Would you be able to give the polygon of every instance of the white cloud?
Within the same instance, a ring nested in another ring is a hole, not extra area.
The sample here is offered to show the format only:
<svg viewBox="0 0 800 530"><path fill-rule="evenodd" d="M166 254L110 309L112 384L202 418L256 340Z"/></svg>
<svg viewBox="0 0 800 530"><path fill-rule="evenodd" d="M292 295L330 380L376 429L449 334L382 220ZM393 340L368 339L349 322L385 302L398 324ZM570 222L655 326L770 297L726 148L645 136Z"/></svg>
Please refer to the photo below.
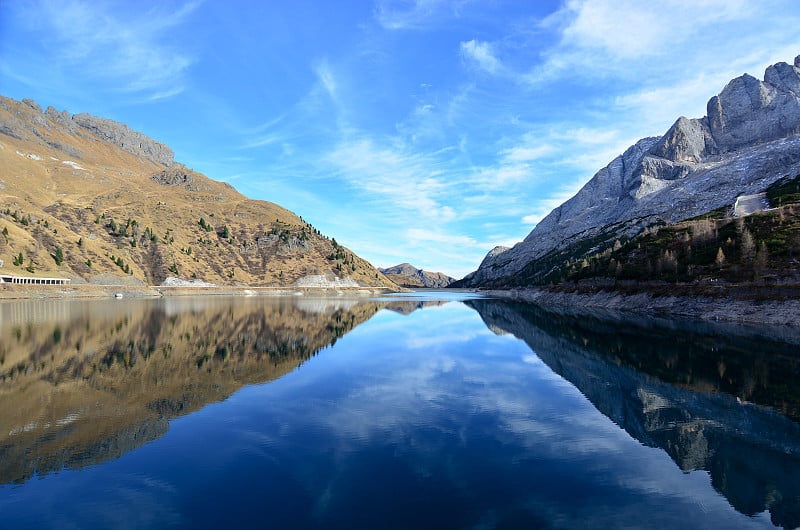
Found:
<svg viewBox="0 0 800 530"><path fill-rule="evenodd" d="M742 58L759 56L761 64L768 59L787 60L794 55L775 56L775 52L790 44L796 48L800 11L794 0L765 0L761 2L750 2L746 0L711 0L699 2L692 0L667 0L647 3L634 0L568 0L561 8L538 25L535 31L551 33L557 43L541 51L542 62L533 65L523 77L527 83L537 85L552 83L565 77L597 83L603 92L615 90L611 82L616 81L619 87L654 87L665 89L698 72L728 72L728 80L735 75Z"/></svg>
<svg viewBox="0 0 800 530"><path fill-rule="evenodd" d="M657 4L644 4L622 0L604 1L580 1L574 0L567 3L566 8L574 17L564 30L562 36L564 43L581 48L600 48L615 57L625 59L652 54L670 33L670 27L661 20L657 12Z"/></svg>
<svg viewBox="0 0 800 530"><path fill-rule="evenodd" d="M740 20L753 15L752 3L741 0L708 0L701 2L690 0L665 0L653 3L645 3L635 0L571 0L566 3L559 18L568 21L562 32L562 45L582 49L599 49L611 58L624 60L662 54L671 46L679 45L705 27L727 21Z"/></svg>
<svg viewBox="0 0 800 530"><path fill-rule="evenodd" d="M501 68L501 64L495 55L490 43L471 40L465 42L461 42L460 47L461 55L468 61L475 64L481 69L492 74L497 73Z"/></svg>

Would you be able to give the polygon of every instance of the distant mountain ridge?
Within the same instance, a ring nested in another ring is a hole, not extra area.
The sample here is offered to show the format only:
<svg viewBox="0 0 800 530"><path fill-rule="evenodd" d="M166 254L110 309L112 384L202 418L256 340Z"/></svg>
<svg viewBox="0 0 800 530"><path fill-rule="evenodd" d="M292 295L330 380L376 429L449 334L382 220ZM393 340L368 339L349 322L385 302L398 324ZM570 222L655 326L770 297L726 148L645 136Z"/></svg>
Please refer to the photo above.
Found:
<svg viewBox="0 0 800 530"><path fill-rule="evenodd" d="M396 287L367 262L290 211L270 202L247 199L227 183L215 181L175 161L172 148L120 123L86 114L73 114L50 107L44 110L30 98L20 101L0 96L0 273L13 275L67 277L78 283L162 285L168 278L178 278L177 282L202 282L221 285L344 287L370 286L392 288Z"/></svg>
<svg viewBox="0 0 800 530"><path fill-rule="evenodd" d="M454 284L465 287L489 286L500 287L513 285L524 270L526 276L542 276L548 272L542 268L552 266L546 259L561 250L572 247L576 250L567 258L575 260L613 246L616 241L634 236L649 227L678 222L733 204L738 196L764 192L768 186L783 178L800 175L800 55L792 64L778 63L766 69L763 82L747 74L729 82L720 94L709 99L706 117L698 119L679 118L663 136L642 139L602 169L573 197L555 209L538 224L523 241L508 249L498 246L488 254L477 270Z"/></svg>
<svg viewBox="0 0 800 530"><path fill-rule="evenodd" d="M383 274L395 283L403 287L414 288L442 288L447 287L456 280L455 279L440 272L430 272L419 269L408 263L403 263L392 267L379 269Z"/></svg>

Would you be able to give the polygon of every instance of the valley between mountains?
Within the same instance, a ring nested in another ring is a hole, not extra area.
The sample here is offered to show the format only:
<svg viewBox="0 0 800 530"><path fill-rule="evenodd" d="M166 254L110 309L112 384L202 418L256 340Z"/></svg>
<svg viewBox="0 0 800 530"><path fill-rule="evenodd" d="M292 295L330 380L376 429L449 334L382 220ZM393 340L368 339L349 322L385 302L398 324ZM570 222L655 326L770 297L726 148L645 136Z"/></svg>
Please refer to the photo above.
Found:
<svg viewBox="0 0 800 530"><path fill-rule="evenodd" d="M491 250L476 271L457 281L443 273L426 272L407 263L380 270L294 213L274 203L247 199L227 184L215 181L175 161L171 148L112 120L40 107L35 101L0 98L0 225L0 272L6 275L67 277L75 284L359 288L393 289L408 287L492 289L508 294L532 289L543 304L550 297L603 292L629 298L645 292L651 299L671 295L733 299L750 304L771 301L796 303L800 277L800 55L792 63L778 63L767 68L762 80L746 74L732 80L707 103L707 115L698 119L679 118L663 136L642 139L594 175L578 193L544 218L520 244ZM778 321L789 318L779 311Z"/></svg>

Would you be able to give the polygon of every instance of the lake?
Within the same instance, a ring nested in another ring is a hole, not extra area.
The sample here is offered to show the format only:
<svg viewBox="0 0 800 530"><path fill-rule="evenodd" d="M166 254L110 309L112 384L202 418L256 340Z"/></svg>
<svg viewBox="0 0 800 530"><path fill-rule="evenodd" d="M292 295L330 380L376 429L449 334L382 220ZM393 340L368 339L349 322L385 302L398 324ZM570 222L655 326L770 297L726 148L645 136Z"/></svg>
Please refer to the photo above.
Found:
<svg viewBox="0 0 800 530"><path fill-rule="evenodd" d="M0 528L144 528L413 528L417 529L616 528L796 528L800 520L800 332L787 329L638 317L605 312L549 311L538 307L455 292L419 292L368 299L341 297L202 297L95 301L23 301L0 304Z"/></svg>

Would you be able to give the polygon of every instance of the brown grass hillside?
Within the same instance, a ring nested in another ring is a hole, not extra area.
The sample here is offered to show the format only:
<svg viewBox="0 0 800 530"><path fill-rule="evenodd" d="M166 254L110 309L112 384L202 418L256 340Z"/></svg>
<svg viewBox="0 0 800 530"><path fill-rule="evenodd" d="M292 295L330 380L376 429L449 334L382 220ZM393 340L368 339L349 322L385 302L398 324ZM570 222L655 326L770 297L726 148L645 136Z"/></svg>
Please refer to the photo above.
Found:
<svg viewBox="0 0 800 530"><path fill-rule="evenodd" d="M63 113L43 112L34 102L0 98L0 274L67 277L76 282L119 284L132 283L161 284L168 276L223 285L287 286L308 275L323 275L330 280L350 278L364 286L395 287L369 263L324 235L293 213L271 202L250 200L225 183L216 181L171 160L170 149L107 119L102 122L123 135L110 140ZM170 153L167 159L144 154L150 143Z"/></svg>

